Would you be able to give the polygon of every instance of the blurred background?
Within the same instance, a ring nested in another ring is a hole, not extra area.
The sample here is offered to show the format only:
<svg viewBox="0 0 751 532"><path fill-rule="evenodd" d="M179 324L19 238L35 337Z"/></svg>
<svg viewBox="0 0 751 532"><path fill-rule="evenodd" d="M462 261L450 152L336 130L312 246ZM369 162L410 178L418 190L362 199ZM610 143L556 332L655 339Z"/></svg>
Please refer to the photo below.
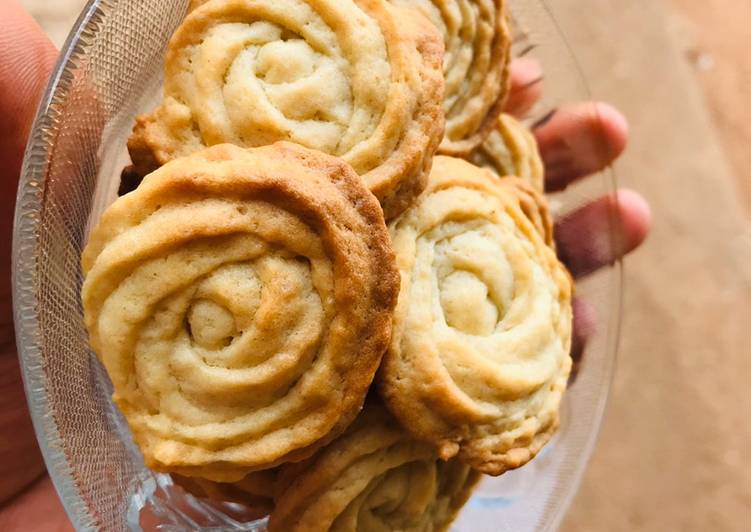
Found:
<svg viewBox="0 0 751 532"><path fill-rule="evenodd" d="M594 97L616 104L630 120L632 143L616 169L621 186L637 189L647 197L654 210L654 229L646 245L626 265L625 311L618 372L602 436L579 494L562 529L566 531L716 531L747 530L751 519L751 389L748 384L751 371L751 156L751 56L748 52L751 2L733 0L548 0L582 65ZM85 2L81 0L22 0L59 47Z"/></svg>

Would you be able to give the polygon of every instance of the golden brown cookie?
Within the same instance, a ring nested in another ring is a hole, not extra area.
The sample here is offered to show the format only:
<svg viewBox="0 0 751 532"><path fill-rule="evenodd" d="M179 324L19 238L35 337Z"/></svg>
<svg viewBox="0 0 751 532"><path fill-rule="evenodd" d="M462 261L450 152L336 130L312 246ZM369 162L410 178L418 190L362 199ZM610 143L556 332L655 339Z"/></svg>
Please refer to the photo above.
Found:
<svg viewBox="0 0 751 532"><path fill-rule="evenodd" d="M172 38L167 52L163 102L154 112L139 117L127 147L137 171L147 173L160 165L211 144L230 143L242 146L262 146L284 139L343 158L358 172L382 203L388 219L405 209L424 187L433 155L443 134L443 80L441 69L443 48L439 32L419 14L390 5L386 0L214 0L196 3Z"/></svg>
<svg viewBox="0 0 751 532"><path fill-rule="evenodd" d="M344 532L399 530L403 532L442 531L447 529L469 497L480 476L458 460L441 461L430 446L412 439L379 404L369 402L358 420L340 437L307 461L282 467L276 506L270 517L269 532L325 532L330 530Z"/></svg>
<svg viewBox="0 0 751 532"><path fill-rule="evenodd" d="M497 120L495 128L481 146L470 155L469 161L478 166L489 168L501 177L510 176L515 176L527 181L537 192L544 193L544 165L541 158L536 140L531 130L509 114L502 114Z"/></svg>
<svg viewBox="0 0 751 532"><path fill-rule="evenodd" d="M188 12L189 12L197 8L211 0L190 0L188 6Z"/></svg>
<svg viewBox="0 0 751 532"><path fill-rule="evenodd" d="M358 413L390 337L392 317L399 282L389 238L379 204L350 167L336 158L286 142L249 150L223 144L171 162L146 177L137 190L118 199L102 216L82 256L85 279L81 297L91 345L107 369L114 387L113 398L126 417L149 468L219 481L237 481L249 472L306 457L346 428Z"/></svg>
<svg viewBox="0 0 751 532"><path fill-rule="evenodd" d="M502 179L463 160L436 156L428 187L416 204L391 224L390 228L402 280L391 345L379 373L380 391L395 416L417 437L433 443L443 458L457 456L481 472L496 475L525 464L548 441L558 425L559 408L571 367L570 350L572 321L570 277L544 236L549 219L543 199L518 178Z"/></svg>
<svg viewBox="0 0 751 532"><path fill-rule="evenodd" d="M506 12L506 0L391 0L395 5L415 7L434 23L443 36L445 49L444 61L446 130L439 152L450 155L466 156L480 144L493 128L497 117L501 111L508 92L508 69L510 57L511 39Z"/></svg>

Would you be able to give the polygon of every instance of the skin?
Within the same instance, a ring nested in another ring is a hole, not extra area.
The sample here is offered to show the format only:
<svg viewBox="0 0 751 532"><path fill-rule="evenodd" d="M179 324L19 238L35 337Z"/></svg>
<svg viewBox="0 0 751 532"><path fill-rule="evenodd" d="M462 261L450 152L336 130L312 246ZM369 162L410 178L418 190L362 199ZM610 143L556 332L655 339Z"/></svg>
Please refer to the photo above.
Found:
<svg viewBox="0 0 751 532"><path fill-rule="evenodd" d="M53 531L72 530L45 470L27 411L17 359L12 317L10 262L13 208L24 148L37 105L57 56L57 51L33 19L13 0L1 0L0 5L0 160L4 161L0 168L0 395L3 399L0 403L0 530L38 530ZM549 191L559 190L611 164L623 151L627 143L628 127L625 118L607 103L575 103L560 109L535 130L547 171ZM602 198L560 218L557 224L557 239L562 257L576 277L587 275L636 249L646 237L650 221L649 209L644 199L634 191L622 190L614 197ZM506 111L522 117L540 96L542 73L538 64L529 59L518 59L512 67L512 92ZM594 315L585 302L576 301L574 356L580 355L587 338L595 328ZM607 234L613 215L619 220L613 246L596 246L597 242L609 241Z"/></svg>

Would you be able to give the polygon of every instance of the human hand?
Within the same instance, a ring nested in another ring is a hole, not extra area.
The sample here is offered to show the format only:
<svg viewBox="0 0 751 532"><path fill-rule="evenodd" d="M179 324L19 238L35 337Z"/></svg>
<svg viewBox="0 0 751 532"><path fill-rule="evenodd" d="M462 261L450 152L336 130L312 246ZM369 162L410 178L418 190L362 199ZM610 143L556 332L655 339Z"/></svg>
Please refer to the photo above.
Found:
<svg viewBox="0 0 751 532"><path fill-rule="evenodd" d="M0 530L70 530L70 525L45 471L27 411L17 360L12 318L10 262L13 208L23 152L35 110L58 53L33 19L13 0L4 0L0 5L0 153L4 163L0 172L0 320L0 392L3 402L0 412ZM560 109L545 123L538 126L535 131L546 166L548 190L554 191L603 168L613 162L624 149L627 138L627 125L622 116L611 107L603 104L585 103ZM624 189L614 198L602 198L562 218L557 225L557 241L563 259L576 276L586 275L635 249L645 238L649 224L649 211L645 201L636 193ZM518 115L523 114L539 97L539 84L533 82L541 76L539 66L527 59L515 62L512 71L513 89L508 111ZM593 318L586 305L575 303L575 344L579 350L593 326ZM613 213L621 222L612 246L610 234ZM588 243L607 242L601 249Z"/></svg>
<svg viewBox="0 0 751 532"><path fill-rule="evenodd" d="M3 0L0 4L0 160L4 161L0 169L0 394L2 401L0 408L0 530L69 530L70 526L53 487L45 475L45 467L38 448L26 405L17 358L13 326L10 264L13 216L18 177L28 132L39 100L57 56L57 52L33 19L13 0Z"/></svg>
<svg viewBox="0 0 751 532"><path fill-rule="evenodd" d="M608 104L593 102L585 102L568 105L554 111L533 127L545 167L547 193L561 191L574 182L600 171L613 163L625 149L628 139L628 124L620 112ZM604 196L562 217L556 222L555 235L559 256L576 278L581 278L611 264L639 247L648 234L651 218L649 206L642 196L632 190L620 189L615 196ZM514 61L511 67L511 91L506 112L522 118L540 98L543 73L538 63L532 59L521 58ZM594 309L583 300L575 299L572 356L577 363L581 357L588 338L594 333L595 323Z"/></svg>

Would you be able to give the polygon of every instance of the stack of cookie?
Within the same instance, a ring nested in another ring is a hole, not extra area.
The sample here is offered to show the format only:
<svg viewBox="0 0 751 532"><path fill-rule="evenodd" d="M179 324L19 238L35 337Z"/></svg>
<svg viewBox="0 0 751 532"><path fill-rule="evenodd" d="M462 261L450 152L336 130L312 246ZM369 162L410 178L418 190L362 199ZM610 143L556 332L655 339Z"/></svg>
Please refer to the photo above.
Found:
<svg viewBox="0 0 751 532"><path fill-rule="evenodd" d="M139 186L117 200L102 216L83 254L83 306L91 345L112 378L114 396L150 469L168 473L193 495L248 505L258 516L269 515L269 530L442 530L448 527L482 474L499 475L532 459L555 431L570 369L572 280L555 255L550 215L542 193L543 171L533 136L523 125L501 112L508 92L509 32L503 0L194 0L168 47L163 101L152 113L138 117L128 145Z"/></svg>

